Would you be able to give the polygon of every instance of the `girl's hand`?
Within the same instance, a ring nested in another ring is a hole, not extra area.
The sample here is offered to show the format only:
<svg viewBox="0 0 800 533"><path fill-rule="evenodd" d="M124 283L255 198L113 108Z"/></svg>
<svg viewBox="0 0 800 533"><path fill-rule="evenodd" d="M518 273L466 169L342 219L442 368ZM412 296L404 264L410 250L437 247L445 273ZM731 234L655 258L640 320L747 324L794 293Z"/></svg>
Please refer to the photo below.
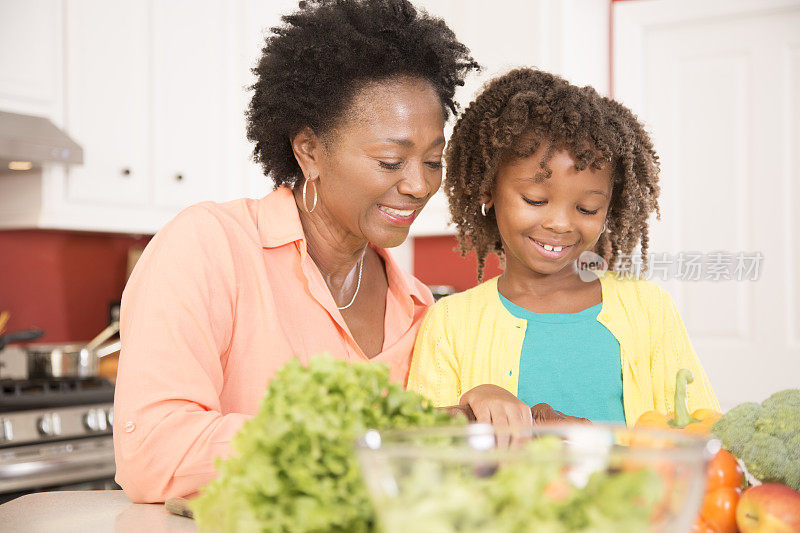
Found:
<svg viewBox="0 0 800 533"><path fill-rule="evenodd" d="M477 423L490 423L496 426L531 427L533 422L531 409L525 404L508 391L496 385L486 384L476 387L463 394L458 405L463 408L469 407L474 414Z"/></svg>
<svg viewBox="0 0 800 533"><path fill-rule="evenodd" d="M539 403L530 408L534 425L535 424L571 423L591 424L591 421L585 418L570 416L554 409L549 404L543 403Z"/></svg>
<svg viewBox="0 0 800 533"><path fill-rule="evenodd" d="M470 407L468 406L453 405L453 406L440 407L439 410L443 410L449 415L454 418L459 418L463 417L467 419L467 421L471 423L476 422L476 418Z"/></svg>

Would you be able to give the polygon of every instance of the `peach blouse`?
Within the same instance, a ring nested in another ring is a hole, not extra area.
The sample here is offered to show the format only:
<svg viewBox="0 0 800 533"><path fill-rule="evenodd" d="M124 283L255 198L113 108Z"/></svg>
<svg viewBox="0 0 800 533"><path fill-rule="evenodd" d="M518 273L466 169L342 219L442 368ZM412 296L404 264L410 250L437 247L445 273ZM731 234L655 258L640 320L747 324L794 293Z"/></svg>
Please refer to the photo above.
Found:
<svg viewBox="0 0 800 533"><path fill-rule="evenodd" d="M306 244L294 198L289 188L281 187L260 200L243 199L221 204L206 202L188 208L156 234L138 262L123 294L121 322L122 348L116 385L114 439L117 470L116 480L134 502L155 502L195 492L215 476L214 458L229 454L231 438L257 410L269 380L284 363L296 356L303 360L322 351L349 361L368 360L352 337L316 265L306 252ZM374 249L384 260L388 281L383 351L371 360L388 364L393 380L406 381L414 342L424 312L434 302L430 292L422 283L400 269L385 249Z"/></svg>

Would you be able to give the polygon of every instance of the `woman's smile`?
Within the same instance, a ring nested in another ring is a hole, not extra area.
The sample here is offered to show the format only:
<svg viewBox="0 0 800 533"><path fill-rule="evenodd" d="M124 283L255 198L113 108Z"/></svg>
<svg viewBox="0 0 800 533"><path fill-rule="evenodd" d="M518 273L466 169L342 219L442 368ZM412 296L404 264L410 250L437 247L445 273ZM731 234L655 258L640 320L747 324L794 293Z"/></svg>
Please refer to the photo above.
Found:
<svg viewBox="0 0 800 533"><path fill-rule="evenodd" d="M379 204L378 207L379 211L389 223L398 226L410 226L413 222L421 209L421 207L419 208L406 209L391 207Z"/></svg>

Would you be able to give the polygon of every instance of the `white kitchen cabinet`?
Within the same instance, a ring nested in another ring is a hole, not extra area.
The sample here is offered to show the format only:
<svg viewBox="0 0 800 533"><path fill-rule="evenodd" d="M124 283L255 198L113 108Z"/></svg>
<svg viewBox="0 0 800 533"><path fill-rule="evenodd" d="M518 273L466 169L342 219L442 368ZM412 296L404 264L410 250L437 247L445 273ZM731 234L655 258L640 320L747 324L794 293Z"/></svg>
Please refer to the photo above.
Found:
<svg viewBox="0 0 800 533"><path fill-rule="evenodd" d="M297 8L297 0L138 0L132 3L119 0L0 0L0 109L46 115L84 148L84 165L67 168L50 165L31 175L0 174L0 227L32 227L144 233L152 233L184 207L203 200L223 201L243 196L260 197L272 190L270 181L250 159L252 146L246 139L244 114L251 94L245 89L255 80L250 70L258 59L268 28L280 24L280 16ZM604 0L506 0L489 4L479 0L414 0L418 4L445 18L486 69L480 76L472 76L456 96L466 106L485 79L515 65L536 65L559 72L580 82L602 83L595 72L607 73L607 6ZM412 234L450 234L446 201L438 194L412 228ZM588 24L576 36L575 21L589 21L601 33L583 48L578 45Z"/></svg>
<svg viewBox="0 0 800 533"><path fill-rule="evenodd" d="M139 206L141 215L133 214L132 226L158 212L173 215L179 210L200 201L218 198L217 185L221 179L224 150L223 114L230 111L223 100L228 30L223 23L226 17L225 3L220 0L123 3L79 0L66 2L68 130L84 148L87 157L84 165L71 168L67 174L70 198L75 200Z"/></svg>
<svg viewBox="0 0 800 533"><path fill-rule="evenodd" d="M69 168L67 176L67 194L70 201L83 204L90 208L92 204L123 205L144 207L148 205L152 172L150 153L151 122L150 117L150 75L151 55L149 23L150 10L147 2L109 2L105 0L82 0L65 2L65 47L66 131L84 150L84 164Z"/></svg>
<svg viewBox="0 0 800 533"><path fill-rule="evenodd" d="M61 12L59 0L44 0L33 2L26 0L0 0L0 110L44 116L60 124L61 86L61 71L60 42L62 34Z"/></svg>
<svg viewBox="0 0 800 533"><path fill-rule="evenodd" d="M223 166L232 159L247 159L243 127L239 131L229 125L245 111L235 96L245 88L235 74L237 51L241 41L234 23L241 3L219 0L158 2L151 0L132 2L93 0L69 0L40 4L46 8L39 18L59 22L55 38L42 39L36 52L21 48L13 60L24 64L36 60L38 71L51 55L59 59L50 69L63 75L55 85L53 101L64 101L63 111L56 108L50 117L84 148L84 164L67 167L45 164L41 170L25 174L0 172L0 227L30 227L140 233L153 233L180 210L201 200L224 200L244 195L244 181ZM46 93L42 79L34 86L0 78L0 90L9 86L32 99ZM12 7L22 13L15 18L32 19L39 10L17 4ZM3 53L0 66L14 65ZM13 107L9 109L32 113L37 109ZM17 77L24 81L31 77L24 73Z"/></svg>
<svg viewBox="0 0 800 533"><path fill-rule="evenodd" d="M228 11L223 0L173 0L154 4L153 9L153 145L154 170L153 175L154 204L159 207L180 208L208 199L217 199L221 181L226 180L222 165L226 146L224 140L224 114L234 112L223 104L225 100L226 64L232 61L226 48L228 25L224 24Z"/></svg>
<svg viewBox="0 0 800 533"><path fill-rule="evenodd" d="M290 13L297 8L297 0L273 0L266 2L259 0L244 0L236 3L234 24L238 38L234 54L235 60L231 67L227 88L232 103L231 108L237 110L226 115L228 132L227 140L233 143L231 160L225 166L226 176L230 175L229 186L227 193L229 197L261 197L273 190L273 181L264 175L259 165L251 160L253 146L246 138L246 119L244 113L248 106L252 92L244 89L251 86L257 79L251 71L257 64L270 28L280 24L282 15Z"/></svg>

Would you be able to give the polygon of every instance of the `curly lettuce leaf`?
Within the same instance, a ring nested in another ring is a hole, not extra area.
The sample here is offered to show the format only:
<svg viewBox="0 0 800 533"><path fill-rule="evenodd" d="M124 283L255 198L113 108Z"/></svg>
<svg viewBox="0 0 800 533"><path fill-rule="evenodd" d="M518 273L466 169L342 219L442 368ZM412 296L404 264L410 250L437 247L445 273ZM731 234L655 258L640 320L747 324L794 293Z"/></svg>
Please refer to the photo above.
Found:
<svg viewBox="0 0 800 533"><path fill-rule="evenodd" d="M270 383L257 415L245 424L232 443L234 454L226 460L217 462L218 477L202 489L200 495L191 505L200 529L224 532L369 532L374 530L374 516L355 457L353 443L358 436L368 429L424 427L455 423L449 415L433 408L427 400L397 383L390 382L386 365L362 362L350 364L324 356L315 356L306 368L297 360L290 361L278 372Z"/></svg>

